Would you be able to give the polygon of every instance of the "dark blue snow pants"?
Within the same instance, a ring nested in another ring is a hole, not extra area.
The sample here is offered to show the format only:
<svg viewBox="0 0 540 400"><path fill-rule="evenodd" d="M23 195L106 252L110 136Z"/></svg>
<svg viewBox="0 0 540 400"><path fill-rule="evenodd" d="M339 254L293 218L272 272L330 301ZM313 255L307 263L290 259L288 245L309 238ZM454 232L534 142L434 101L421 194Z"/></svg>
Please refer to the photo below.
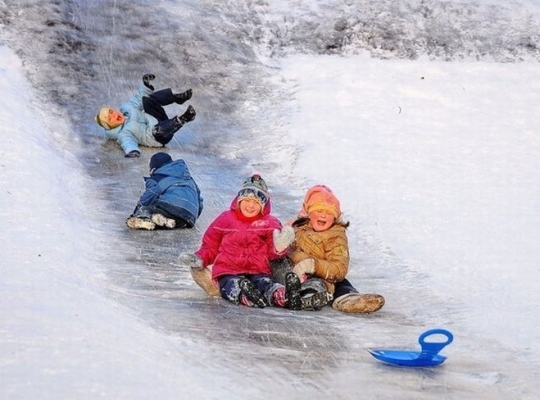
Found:
<svg viewBox="0 0 540 400"><path fill-rule="evenodd" d="M351 283L346 279L343 279L342 281L335 283L335 290L333 295L334 299L334 300L344 295L351 293L358 293L357 289L355 289Z"/></svg>
<svg viewBox="0 0 540 400"><path fill-rule="evenodd" d="M171 89L167 88L152 93L142 98L143 110L148 114L156 118L158 122L153 129L153 136L158 142L164 145L170 142L175 134L184 124L178 118L174 117L170 120L163 107L174 103L174 97Z"/></svg>
<svg viewBox="0 0 540 400"><path fill-rule="evenodd" d="M232 302L235 304L239 304L241 291L239 284L240 280L245 278L255 285L260 292L267 300L271 304L272 293L276 290L276 282L269 276L265 274L259 274L257 275L223 275L218 278L220 293L223 298Z"/></svg>

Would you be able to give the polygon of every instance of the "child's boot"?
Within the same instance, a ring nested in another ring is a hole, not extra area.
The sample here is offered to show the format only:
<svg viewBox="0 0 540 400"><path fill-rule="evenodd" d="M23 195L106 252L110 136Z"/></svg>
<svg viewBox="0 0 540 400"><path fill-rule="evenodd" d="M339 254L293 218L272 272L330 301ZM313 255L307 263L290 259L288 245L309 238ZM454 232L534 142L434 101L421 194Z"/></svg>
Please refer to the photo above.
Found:
<svg viewBox="0 0 540 400"><path fill-rule="evenodd" d="M256 306L260 308L264 308L268 305L263 295L252 282L245 278L240 280L239 285L242 293Z"/></svg>
<svg viewBox="0 0 540 400"><path fill-rule="evenodd" d="M152 221L158 226L168 228L170 229L174 229L176 225L176 221L173 219L165 217L163 214L157 213L152 215Z"/></svg>
<svg viewBox="0 0 540 400"><path fill-rule="evenodd" d="M178 104L182 104L188 100L192 97L192 89L189 89L182 93L174 94L173 93L174 102Z"/></svg>
<svg viewBox="0 0 540 400"><path fill-rule="evenodd" d="M385 303L385 300L383 296L376 294L366 294L350 293L345 295L341 296L334 300L332 307L333 308L339 311L347 313L371 313L377 311L383 307Z"/></svg>
<svg viewBox="0 0 540 400"><path fill-rule="evenodd" d="M151 218L151 214L146 207L139 205L138 204L131 216L126 219L126 224L130 229L134 229L155 230L155 224Z"/></svg>
<svg viewBox="0 0 540 400"><path fill-rule="evenodd" d="M332 294L326 291L322 292L309 293L301 297L301 310L312 311L320 310L329 303L332 299Z"/></svg>
<svg viewBox="0 0 540 400"><path fill-rule="evenodd" d="M153 221L151 219L143 218L132 217L128 217L126 221L126 225L131 229L142 230L153 230L155 229L155 225Z"/></svg>
<svg viewBox="0 0 540 400"><path fill-rule="evenodd" d="M293 272L287 272L285 275L285 286L286 294L288 301L288 307L293 310L300 310L302 305L300 290L301 284L300 280L297 275Z"/></svg>
<svg viewBox="0 0 540 400"><path fill-rule="evenodd" d="M186 111L181 115L176 117L177 121L183 125L184 124L192 121L195 119L196 113L195 109L190 105L189 105Z"/></svg>
<svg viewBox="0 0 540 400"><path fill-rule="evenodd" d="M319 310L328 304L333 298L332 294L327 291L326 285L322 279L313 277L309 279L303 283L302 283L300 291L301 295L301 310L307 310L311 311L315 310Z"/></svg>

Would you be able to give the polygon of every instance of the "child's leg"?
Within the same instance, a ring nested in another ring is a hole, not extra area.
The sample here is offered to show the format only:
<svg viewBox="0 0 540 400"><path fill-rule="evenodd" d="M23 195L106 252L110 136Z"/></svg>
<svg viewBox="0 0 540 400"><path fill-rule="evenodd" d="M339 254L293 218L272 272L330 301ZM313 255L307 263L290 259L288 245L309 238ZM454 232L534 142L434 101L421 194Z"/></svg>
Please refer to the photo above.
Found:
<svg viewBox="0 0 540 400"><path fill-rule="evenodd" d="M325 306L330 302L332 298L332 294L328 292L326 285L322 279L313 277L302 283L301 288L301 300L302 304L301 309L304 310L318 310Z"/></svg>
<svg viewBox="0 0 540 400"><path fill-rule="evenodd" d="M169 119L163 107L175 103L182 104L191 98L192 92L190 89L182 93L174 94L170 88L166 88L152 93L142 98L143 108L146 113L155 117L159 122Z"/></svg>
<svg viewBox="0 0 540 400"><path fill-rule="evenodd" d="M288 258L281 258L281 259L270 261L270 267L272 271L272 277L276 282L285 286L285 290L287 301L287 305L290 309L297 310L301 310L301 301L300 290L301 284L299 279L296 274L292 271L292 267Z"/></svg>
<svg viewBox="0 0 540 400"><path fill-rule="evenodd" d="M174 209L175 213L171 212L169 207L168 207L158 200L158 201L154 207L154 214L160 214L167 219L171 219L175 221L174 227L177 229L190 228L194 225L183 216L185 215L179 215L180 208ZM186 213L187 215L187 210Z"/></svg>
<svg viewBox="0 0 540 400"><path fill-rule="evenodd" d="M164 89L159 91L151 93L151 94L142 98L143 109L147 114L151 115L156 118L159 122L164 121L169 119L163 107L163 106L171 104L174 102L174 97L173 97L171 89Z"/></svg>
<svg viewBox="0 0 540 400"><path fill-rule="evenodd" d="M274 281L270 276L263 274L247 277L256 287L263 295L267 303L268 304L279 307L285 307L287 303L285 287L281 284Z"/></svg>
<svg viewBox="0 0 540 400"><path fill-rule="evenodd" d="M263 308L271 304L266 300L266 299L264 294L260 291L254 283L252 283L250 279L244 277L239 283L240 288L242 292L240 299L241 303L247 306Z"/></svg>
<svg viewBox="0 0 540 400"><path fill-rule="evenodd" d="M340 282L335 283L334 299L336 299L344 295L351 293L358 293L358 290L346 279L344 279Z"/></svg>
<svg viewBox="0 0 540 400"><path fill-rule="evenodd" d="M220 293L221 297L233 303L238 305L240 302L241 288L240 290L239 282L245 277L234 275L225 275L218 278L219 288Z"/></svg>
<svg viewBox="0 0 540 400"><path fill-rule="evenodd" d="M147 207L142 205L138 203L133 212L126 220L126 224L130 229L134 229L155 230L155 223L151 220L152 214L152 207Z"/></svg>
<svg viewBox="0 0 540 400"><path fill-rule="evenodd" d="M286 294L288 302L288 307L293 310L302 310L301 287L301 283L299 277L293 272L287 272L285 275L285 284Z"/></svg>
<svg viewBox="0 0 540 400"><path fill-rule="evenodd" d="M187 222L181 218L175 216L159 207L157 204L154 208L152 215L152 221L158 226L171 229L181 229L187 227ZM160 204L158 200L158 204Z"/></svg>
<svg viewBox="0 0 540 400"><path fill-rule="evenodd" d="M166 106L174 103L179 104L183 104L192 97L192 91L193 90L189 89L184 92L180 93L173 93L171 88L168 88L156 91L147 96L151 98L161 106Z"/></svg>
<svg viewBox="0 0 540 400"><path fill-rule="evenodd" d="M170 119L162 120L155 125L153 129L152 133L156 141L164 145L165 145L171 141L177 131L186 123L195 120L196 112L192 106L188 106L188 108L184 114L175 117Z"/></svg>
<svg viewBox="0 0 540 400"><path fill-rule="evenodd" d="M279 258L281 259L274 260L270 262L270 266L272 273L272 277L275 281L284 285L286 284L286 277L287 273L292 271L292 268L290 262L287 258Z"/></svg>
<svg viewBox="0 0 540 400"><path fill-rule="evenodd" d="M251 307L257 306L258 307L263 308L267 305L265 301L264 297L253 283L243 275L226 275L219 278L218 279L221 297L235 304L242 304Z"/></svg>
<svg viewBox="0 0 540 400"><path fill-rule="evenodd" d="M167 88L152 92L148 97L152 98L154 100L160 104L160 105L165 106L169 105L175 102L175 98L171 88Z"/></svg>

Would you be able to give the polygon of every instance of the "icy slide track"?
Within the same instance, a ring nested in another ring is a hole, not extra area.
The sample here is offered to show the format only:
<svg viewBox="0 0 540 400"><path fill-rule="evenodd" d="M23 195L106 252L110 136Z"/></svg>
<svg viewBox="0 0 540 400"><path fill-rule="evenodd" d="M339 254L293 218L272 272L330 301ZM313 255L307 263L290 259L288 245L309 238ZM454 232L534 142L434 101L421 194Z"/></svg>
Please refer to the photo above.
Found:
<svg viewBox="0 0 540 400"><path fill-rule="evenodd" d="M269 27L256 19L263 8L252 2L139 2L117 1L69 1L54 3L4 1L0 4L10 47L18 52L36 90L29 98L28 121L43 117L46 137L29 134L27 146L37 142L36 159L55 172L63 171L57 182L68 194L55 190L49 207L59 210L41 235L38 227L32 226L29 246L38 241L43 247L43 262L27 278L37 289L12 293L14 332L4 344L15 361L1 363L1 392L9 398L170 398L185 395L195 398L265 398L269 394L291 398L350 398L360 395L373 398L521 398L522 381L531 380L532 370L505 370L505 362L516 355L498 348L496 366L488 353L470 358L457 352L452 354L460 369L449 363L442 369L421 371L393 370L375 363L364 350L392 332L397 342L410 343L410 335L395 334L397 323L410 333L410 327L445 323L445 318L432 315L384 313L356 318L325 310L319 313L294 313L282 310L253 310L206 298L189 278L187 271L175 264L178 252L196 247L203 229L217 212L227 206L240 178L254 169L272 171L272 163L246 167L241 144L253 131L270 139L283 117L282 101L286 90L272 83L272 66L261 62L260 50L255 51L245 37L257 36L271 44ZM199 116L169 147L173 155L187 160L206 197L206 209L196 228L190 231L150 233L126 231L123 223L140 191L151 149L139 160L126 160L113 144L105 142L91 121L96 109L106 101L116 105L130 94L141 74L153 71L162 85L196 89L193 103L199 110ZM395 264L396 279L422 290L422 281ZM373 263L392 256L388 249L368 248L364 259ZM287 208L285 200L275 211L284 219L296 212L297 198ZM321 11L296 2L300 15ZM300 42L290 31L277 29L272 33ZM65 256L45 259L47 249L54 248ZM282 199L288 198L286 188L277 186L273 192ZM472 340L461 336L462 348L473 350ZM254 150L263 147L265 143L253 142ZM441 306L442 315L454 312ZM60 239L52 232L62 232Z"/></svg>

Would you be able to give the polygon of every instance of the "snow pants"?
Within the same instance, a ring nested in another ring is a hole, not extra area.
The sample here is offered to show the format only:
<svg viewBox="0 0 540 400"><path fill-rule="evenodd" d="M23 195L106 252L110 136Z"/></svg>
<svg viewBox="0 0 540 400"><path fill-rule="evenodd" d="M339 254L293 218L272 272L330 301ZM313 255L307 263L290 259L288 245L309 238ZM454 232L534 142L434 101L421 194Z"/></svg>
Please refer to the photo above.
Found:
<svg viewBox="0 0 540 400"><path fill-rule="evenodd" d="M221 297L235 304L239 304L241 292L239 285L240 280L246 278L257 287L257 288L266 299L268 304L272 304L272 295L281 285L275 282L270 276L263 274L258 274L256 275L225 275L218 277L218 280Z"/></svg>
<svg viewBox="0 0 540 400"><path fill-rule="evenodd" d="M169 118L164 108L162 107L175 103L172 89L166 88L152 93L142 98L142 102L144 111L158 120L158 122L154 127L152 132L155 140L164 145L170 142L175 134L184 124L177 117Z"/></svg>
<svg viewBox="0 0 540 400"><path fill-rule="evenodd" d="M284 284L285 280L285 273L292 271L292 267L290 262L287 258L283 258L271 262L272 275L275 280L280 283ZM335 290L333 295L333 299L336 300L337 298L350 293L358 293L357 289L346 279L341 281L334 284ZM314 289L320 291L316 289L318 285L312 280L320 280L317 278L312 278L302 284L301 291L307 291L310 289Z"/></svg>

